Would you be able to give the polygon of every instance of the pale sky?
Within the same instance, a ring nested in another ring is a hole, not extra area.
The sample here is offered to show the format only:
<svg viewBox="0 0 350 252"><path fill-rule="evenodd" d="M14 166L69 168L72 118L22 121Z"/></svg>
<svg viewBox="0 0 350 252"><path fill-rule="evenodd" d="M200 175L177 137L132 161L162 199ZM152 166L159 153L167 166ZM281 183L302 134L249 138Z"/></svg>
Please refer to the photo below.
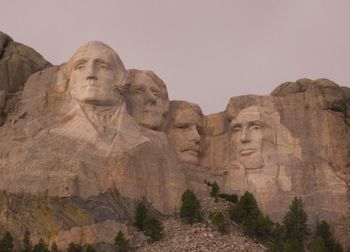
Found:
<svg viewBox="0 0 350 252"><path fill-rule="evenodd" d="M268 95L276 86L285 81L293 81L305 77L313 79L328 78L343 86L350 86L350 1L346 0L213 0L58 0L0 0L1 11L0 20L0 30L8 34L16 41L32 47L53 64L59 64L67 61L76 49L88 41L99 40L111 46L120 56L127 68L150 69L166 82L170 99L185 100L199 104L205 114L223 111L230 97L248 94Z"/></svg>

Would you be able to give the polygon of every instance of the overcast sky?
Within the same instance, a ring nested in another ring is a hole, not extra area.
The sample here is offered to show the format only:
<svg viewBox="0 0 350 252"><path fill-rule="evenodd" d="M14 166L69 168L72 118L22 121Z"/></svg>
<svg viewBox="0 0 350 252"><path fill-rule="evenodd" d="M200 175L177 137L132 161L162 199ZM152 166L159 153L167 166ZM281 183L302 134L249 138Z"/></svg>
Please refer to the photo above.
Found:
<svg viewBox="0 0 350 252"><path fill-rule="evenodd" d="M294 81L300 78L328 78L343 86L350 86L350 0L292 0L288 1L278 0L148 0L94 0L33 0L29 1L13 0L0 0L1 11L0 18L0 29L9 35L16 41L32 47L53 64L65 63L78 47L90 40L100 40L111 46L120 56L127 68L151 69L166 82L171 99L186 100L199 104L206 115L224 110L230 97L247 94L267 95L279 84L286 81Z"/></svg>

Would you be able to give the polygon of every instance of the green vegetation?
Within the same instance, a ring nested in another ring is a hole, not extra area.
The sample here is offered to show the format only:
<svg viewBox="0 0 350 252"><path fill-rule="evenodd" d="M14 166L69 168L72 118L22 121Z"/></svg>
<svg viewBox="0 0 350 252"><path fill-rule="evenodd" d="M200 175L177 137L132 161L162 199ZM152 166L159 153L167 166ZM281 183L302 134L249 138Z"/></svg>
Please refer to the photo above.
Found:
<svg viewBox="0 0 350 252"><path fill-rule="evenodd" d="M77 244L72 242L70 243L69 243L68 247L67 252L83 252L83 246L81 244Z"/></svg>
<svg viewBox="0 0 350 252"><path fill-rule="evenodd" d="M152 241L156 241L160 240L163 236L163 232L164 228L162 223L157 219L151 216L147 216L143 223L144 227L144 233L145 235L150 237Z"/></svg>
<svg viewBox="0 0 350 252"><path fill-rule="evenodd" d="M123 233L120 231L119 231L116 236L114 242L115 240L114 244L116 247L116 251L119 252L125 252L129 250L129 241L125 238Z"/></svg>
<svg viewBox="0 0 350 252"><path fill-rule="evenodd" d="M224 215L220 212L221 211L215 210L209 213L209 217L213 225L217 228L220 233L225 233L226 231L226 223Z"/></svg>
<svg viewBox="0 0 350 252"><path fill-rule="evenodd" d="M139 203L136 208L135 217L135 226L139 228L139 230L143 231L144 229L144 222L146 218L147 214L147 210L144 204L143 203Z"/></svg>
<svg viewBox="0 0 350 252"><path fill-rule="evenodd" d="M186 190L182 195L181 199L182 203L180 210L180 215L181 219L185 221L187 223L192 224L196 222L200 222L202 219L200 211L201 209L200 203L195 194L190 190Z"/></svg>
<svg viewBox="0 0 350 252"><path fill-rule="evenodd" d="M217 201L218 203L218 200L220 189L216 181L215 181L212 183L208 181L204 180L205 184L211 188L210 196L214 198L216 203Z"/></svg>
<svg viewBox="0 0 350 252"><path fill-rule="evenodd" d="M59 252L56 242L53 242L52 247L51 245L51 250L49 251L54 252Z"/></svg>
<svg viewBox="0 0 350 252"><path fill-rule="evenodd" d="M264 239L268 238L271 234L273 226L273 222L269 218L268 216L264 216L259 208L256 200L253 194L249 192L247 192L239 199L238 203L229 207L229 213L230 219L235 221L243 226L244 230L248 235L255 236L259 238L264 238Z"/></svg>
<svg viewBox="0 0 350 252"><path fill-rule="evenodd" d="M211 188L210 195L212 197L215 199L215 202L218 202L219 197L220 198L224 200L232 203L236 203L238 199L238 196L234 194L232 194L220 193L220 188L216 181L212 182L207 181L205 180L204 182L207 186Z"/></svg>
<svg viewBox="0 0 350 252"><path fill-rule="evenodd" d="M313 252L341 252L344 250L343 249L340 243L335 240L330 230L330 228L329 224L325 221L321 221L321 222L317 227L316 235L314 239L311 244L311 249L309 249Z"/></svg>
<svg viewBox="0 0 350 252"><path fill-rule="evenodd" d="M13 250L13 238L10 232L6 231L3 236L0 242L0 252L12 252Z"/></svg>
<svg viewBox="0 0 350 252"><path fill-rule="evenodd" d="M281 252L279 251L286 252L293 251L297 252L301 252L305 251L303 243L306 237L307 233L307 217L306 213L303 208L303 204L301 198L295 197L289 207L289 210L286 214L283 219L283 225L276 224L275 229L273 232L273 243L271 249L272 251Z"/></svg>
<svg viewBox="0 0 350 252"><path fill-rule="evenodd" d="M49 252L48 246L47 245L44 241L43 239L40 239L37 244L35 244L32 251L35 252Z"/></svg>
<svg viewBox="0 0 350 252"><path fill-rule="evenodd" d="M22 252L31 252L33 247L30 239L30 233L28 229L26 229L24 234L23 241L23 247Z"/></svg>

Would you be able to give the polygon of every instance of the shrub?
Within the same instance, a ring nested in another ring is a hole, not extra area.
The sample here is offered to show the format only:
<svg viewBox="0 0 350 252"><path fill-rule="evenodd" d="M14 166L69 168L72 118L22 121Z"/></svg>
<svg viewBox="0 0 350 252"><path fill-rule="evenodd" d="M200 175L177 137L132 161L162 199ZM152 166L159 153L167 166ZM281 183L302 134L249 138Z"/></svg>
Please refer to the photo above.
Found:
<svg viewBox="0 0 350 252"><path fill-rule="evenodd" d="M200 211L201 209L200 203L199 201L193 192L189 190L186 190L182 195L181 199L182 203L180 210L180 217L186 222L190 224L192 224L196 222L200 222L202 220Z"/></svg>
<svg viewBox="0 0 350 252"><path fill-rule="evenodd" d="M139 203L136 208L135 217L135 226L139 228L139 230L143 231L144 229L144 222L146 218L147 214L147 210L144 204L143 203Z"/></svg>
<svg viewBox="0 0 350 252"><path fill-rule="evenodd" d="M328 252L327 248L323 239L321 236L316 236L314 240L312 241L310 251L313 252Z"/></svg>
<svg viewBox="0 0 350 252"><path fill-rule="evenodd" d="M129 247L129 241L125 238L123 233L120 231L119 231L116 236L114 241L115 241L114 243L118 252L123 252L128 251Z"/></svg>
<svg viewBox="0 0 350 252"><path fill-rule="evenodd" d="M221 233L225 233L226 231L226 225L224 216L221 211L213 210L215 211L210 212L209 217L213 225L217 227L218 231Z"/></svg>
<svg viewBox="0 0 350 252"><path fill-rule="evenodd" d="M67 252L82 252L83 250L83 246L81 244L77 244L73 242L69 243L68 247Z"/></svg>
<svg viewBox="0 0 350 252"><path fill-rule="evenodd" d="M51 245L51 250L49 251L54 252L59 252L56 242L52 242L54 243Z"/></svg>
<svg viewBox="0 0 350 252"><path fill-rule="evenodd" d="M30 233L28 229L26 229L24 234L23 241L23 247L22 252L31 252L33 247L30 239Z"/></svg>
<svg viewBox="0 0 350 252"><path fill-rule="evenodd" d="M44 241L43 239L40 239L37 244L35 244L32 251L35 252L49 252L48 246L47 245Z"/></svg>
<svg viewBox="0 0 350 252"><path fill-rule="evenodd" d="M237 203L238 199L238 196L234 194L231 194L221 193L220 192L219 197L229 202L233 203Z"/></svg>
<svg viewBox="0 0 350 252"><path fill-rule="evenodd" d="M3 236L0 242L0 252L9 252L13 251L13 238L10 232L6 231Z"/></svg>
<svg viewBox="0 0 350 252"><path fill-rule="evenodd" d="M89 244L85 245L84 246L84 251L87 252L96 252L96 250L93 245Z"/></svg>
<svg viewBox="0 0 350 252"><path fill-rule="evenodd" d="M152 241L156 241L161 239L163 235L163 232L164 228L162 223L157 219L151 216L147 216L144 221L143 225L144 229L144 233L145 235L150 237Z"/></svg>
<svg viewBox="0 0 350 252"><path fill-rule="evenodd" d="M211 189L210 195L215 199L215 202L218 202L218 200L220 189L216 181L215 181L212 183L208 181L205 180L206 185L210 187Z"/></svg>

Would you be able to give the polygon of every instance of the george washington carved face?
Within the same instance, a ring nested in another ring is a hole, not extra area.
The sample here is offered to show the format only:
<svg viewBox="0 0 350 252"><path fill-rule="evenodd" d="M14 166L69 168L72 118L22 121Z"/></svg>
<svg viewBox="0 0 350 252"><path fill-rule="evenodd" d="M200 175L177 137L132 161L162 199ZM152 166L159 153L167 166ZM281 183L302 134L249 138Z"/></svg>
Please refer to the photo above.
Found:
<svg viewBox="0 0 350 252"><path fill-rule="evenodd" d="M70 60L68 64L70 71L69 84L70 94L72 98L82 103L86 103L96 105L114 106L120 99L118 87L125 73L124 67L117 54L108 46L100 42L91 42L78 49L74 55Z"/></svg>
<svg viewBox="0 0 350 252"><path fill-rule="evenodd" d="M265 123L262 119L258 107L254 106L241 110L239 113L231 122L230 126L232 131L232 143L233 141L235 155L238 161L243 164L245 168L250 169L254 169L261 168L263 164L262 148L263 134L263 128L265 127Z"/></svg>

